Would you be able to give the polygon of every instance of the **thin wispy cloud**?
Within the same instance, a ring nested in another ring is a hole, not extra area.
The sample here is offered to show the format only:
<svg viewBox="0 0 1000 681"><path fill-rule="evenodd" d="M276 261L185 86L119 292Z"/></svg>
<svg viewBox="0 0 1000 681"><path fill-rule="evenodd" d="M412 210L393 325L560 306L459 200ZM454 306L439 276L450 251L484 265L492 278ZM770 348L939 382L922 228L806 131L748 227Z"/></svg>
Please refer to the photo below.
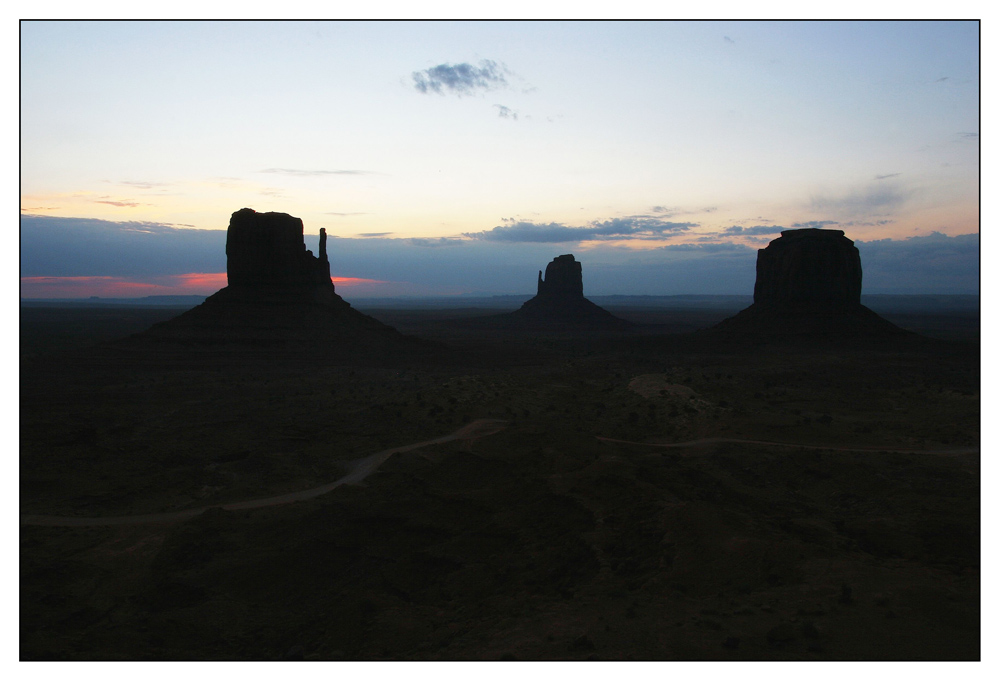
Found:
<svg viewBox="0 0 1000 681"><path fill-rule="evenodd" d="M853 215L894 210L899 208L907 202L913 191L902 190L895 184L880 182L875 185L853 189L841 195L818 195L811 197L809 204L812 210L823 212L829 212Z"/></svg>
<svg viewBox="0 0 1000 681"><path fill-rule="evenodd" d="M840 223L838 224L842 227L871 227L882 226L895 223L897 220L889 219L880 219L882 220L868 221L852 221Z"/></svg>
<svg viewBox="0 0 1000 681"><path fill-rule="evenodd" d="M531 243L558 243L588 241L639 239L663 239L682 233L698 225L690 222L671 222L659 218L629 217L590 222L588 226L570 226L554 222L543 224L526 221L505 220L506 224L479 232L467 233L462 234L471 239L491 241Z"/></svg>
<svg viewBox="0 0 1000 681"><path fill-rule="evenodd" d="M269 168L257 172L272 174L281 174L304 177L315 176L340 175L363 175L374 174L370 171L356 170L312 170L281 168Z"/></svg>
<svg viewBox="0 0 1000 681"><path fill-rule="evenodd" d="M212 178L209 178L208 182L222 188L230 188L237 187L243 184L244 182L243 178L231 177L216 177Z"/></svg>
<svg viewBox="0 0 1000 681"><path fill-rule="evenodd" d="M120 207L134 208L143 205L149 205L131 200L124 200L101 199L93 201L96 203L105 204Z"/></svg>
<svg viewBox="0 0 1000 681"><path fill-rule="evenodd" d="M168 183L161 183L142 181L121 181L113 182L109 180L105 180L106 183L129 187L139 189L151 189L170 186Z"/></svg>
<svg viewBox="0 0 1000 681"><path fill-rule="evenodd" d="M793 223L792 227L800 229L805 228L821 229L829 226L841 224L839 222L831 220L821 220L819 221L812 221Z"/></svg>
<svg viewBox="0 0 1000 681"><path fill-rule="evenodd" d="M875 180L882 180L900 176L900 173L890 173L892 174L876 175L874 177Z"/></svg>
<svg viewBox="0 0 1000 681"><path fill-rule="evenodd" d="M723 230L723 234L728 235L751 236L774 234L779 233L785 229L784 227L775 225L758 225L750 227L736 226L731 226Z"/></svg>
<svg viewBox="0 0 1000 681"><path fill-rule="evenodd" d="M369 213L361 212L327 212L323 215L329 215L339 217L346 217L353 216L366 215Z"/></svg>
<svg viewBox="0 0 1000 681"><path fill-rule="evenodd" d="M751 250L746 246L742 244L726 242L712 242L710 243L694 243L672 244L664 245L655 250L670 252L683 253L738 253L742 254Z"/></svg>
<svg viewBox="0 0 1000 681"><path fill-rule="evenodd" d="M667 218L682 215L693 215L701 213L710 213L716 211L717 207L708 207L697 209L684 209L674 206L654 205L648 211L660 218Z"/></svg>
<svg viewBox="0 0 1000 681"><path fill-rule="evenodd" d="M375 232L373 233L362 233L355 235L363 238L371 238L384 237L389 235L394 232Z"/></svg>
<svg viewBox="0 0 1000 681"><path fill-rule="evenodd" d="M494 107L498 109L498 116L501 118L505 118L514 120L518 120L518 112L513 110L506 106L498 104L495 104Z"/></svg>
<svg viewBox="0 0 1000 681"><path fill-rule="evenodd" d="M462 239L454 237L441 237L437 238L411 238L406 240L410 245L427 248L433 248L462 245L467 242Z"/></svg>
<svg viewBox="0 0 1000 681"><path fill-rule="evenodd" d="M506 76L509 72L506 67L491 60L481 60L478 67L468 63L452 64L444 63L422 71L412 72L413 86L420 93L455 94L460 96L508 87Z"/></svg>
<svg viewBox="0 0 1000 681"><path fill-rule="evenodd" d="M978 132L961 132L957 133L961 138L966 139L973 140L978 140L980 136Z"/></svg>

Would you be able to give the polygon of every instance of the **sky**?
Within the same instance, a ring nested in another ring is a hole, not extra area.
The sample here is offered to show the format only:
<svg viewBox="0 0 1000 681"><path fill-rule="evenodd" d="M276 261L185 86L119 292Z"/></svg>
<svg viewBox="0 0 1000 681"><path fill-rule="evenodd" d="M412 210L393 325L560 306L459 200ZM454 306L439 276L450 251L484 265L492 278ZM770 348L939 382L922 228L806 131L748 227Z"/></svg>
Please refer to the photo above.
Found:
<svg viewBox="0 0 1000 681"><path fill-rule="evenodd" d="M574 253L583 264L585 294L751 294L757 251L786 229L817 227L843 230L861 251L865 293L979 293L979 206L980 28L977 22L668 22L25 22L20 24L20 289L22 298L209 294L225 285L225 231L231 214L244 207L289 213L304 220L307 245L315 252L319 228L326 228L334 283L343 297L532 294L538 270L559 254Z"/></svg>

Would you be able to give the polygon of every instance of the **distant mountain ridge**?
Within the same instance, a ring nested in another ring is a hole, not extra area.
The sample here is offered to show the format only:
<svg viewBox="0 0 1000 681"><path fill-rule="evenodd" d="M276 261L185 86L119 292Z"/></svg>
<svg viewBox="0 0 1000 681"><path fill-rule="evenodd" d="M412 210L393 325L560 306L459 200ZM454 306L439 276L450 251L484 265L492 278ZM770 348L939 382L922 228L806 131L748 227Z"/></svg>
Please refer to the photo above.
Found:
<svg viewBox="0 0 1000 681"><path fill-rule="evenodd" d="M906 312L920 313L974 312L980 309L980 296L975 294L861 294L862 304L880 313ZM588 296L592 301L603 306L622 307L643 307L668 309L704 308L741 310L752 302L752 295L687 294L683 295L644 295L614 294ZM516 309L533 296L529 294L507 294L490 296L429 296L370 298L351 298L355 307L371 309L394 308L479 308ZM77 307L126 306L195 306L205 301L208 296L192 295L163 295L132 298L21 298L21 306L68 306Z"/></svg>
<svg viewBox="0 0 1000 681"><path fill-rule="evenodd" d="M50 306L55 304L88 307L116 306L195 306L204 302L208 296L200 295L153 295L136 298L103 298L95 296L87 298L20 299L21 306Z"/></svg>

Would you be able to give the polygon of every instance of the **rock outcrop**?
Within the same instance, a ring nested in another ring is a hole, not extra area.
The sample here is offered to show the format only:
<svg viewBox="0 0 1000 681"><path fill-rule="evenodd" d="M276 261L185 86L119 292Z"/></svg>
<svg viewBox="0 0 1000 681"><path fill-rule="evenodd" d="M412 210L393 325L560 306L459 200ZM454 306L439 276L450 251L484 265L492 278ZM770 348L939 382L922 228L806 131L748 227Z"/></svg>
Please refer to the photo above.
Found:
<svg viewBox="0 0 1000 681"><path fill-rule="evenodd" d="M321 228L318 258L305 248L303 221L282 212L258 213L247 207L232 214L228 231L226 245L228 282L230 286L258 286L319 285L331 283L329 263L326 252L326 230Z"/></svg>
<svg viewBox="0 0 1000 681"><path fill-rule="evenodd" d="M536 296L525 302L521 308L509 316L515 321L533 325L554 326L585 326L622 327L630 325L583 297L582 266L571 253L557 257L547 265L544 278L539 270Z"/></svg>
<svg viewBox="0 0 1000 681"><path fill-rule="evenodd" d="M569 300L583 299L582 264L576 260L572 254L558 256L546 266L544 280L540 269L538 276L537 297Z"/></svg>
<svg viewBox="0 0 1000 681"><path fill-rule="evenodd" d="M318 258L305 248L302 220L283 213L259 213L246 207L232 214L227 235L227 266L228 286L206 299L204 303L172 320L158 324L135 339L173 349L216 349L220 350L304 347L354 356L419 346L419 342L354 309L336 293L331 279L325 230L321 230Z"/></svg>
<svg viewBox="0 0 1000 681"><path fill-rule="evenodd" d="M822 307L860 305L862 271L859 251L841 230L802 229L785 231L764 249L758 251L753 304L763 306L788 307L818 305Z"/></svg>
<svg viewBox="0 0 1000 681"><path fill-rule="evenodd" d="M714 335L772 338L813 337L841 338L854 337L893 336L908 334L861 304L862 270L859 251L841 230L801 229L786 231L758 252L753 304L735 316L722 322L711 329Z"/></svg>

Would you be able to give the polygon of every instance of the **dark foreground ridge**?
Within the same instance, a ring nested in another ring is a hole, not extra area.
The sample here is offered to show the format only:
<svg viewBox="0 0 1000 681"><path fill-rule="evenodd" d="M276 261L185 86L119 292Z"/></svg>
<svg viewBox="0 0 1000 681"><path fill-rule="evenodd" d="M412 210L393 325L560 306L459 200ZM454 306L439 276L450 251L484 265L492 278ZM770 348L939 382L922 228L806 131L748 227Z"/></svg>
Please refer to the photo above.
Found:
<svg viewBox="0 0 1000 681"><path fill-rule="evenodd" d="M352 354L419 346L419 342L354 309L336 293L330 275L325 229L321 230L318 257L304 247L302 219L276 212L261 213L245 208L232 214L227 234L227 264L228 286L206 299L204 303L173 319L153 326L150 330L129 339L130 344L222 350L312 346Z"/></svg>
<svg viewBox="0 0 1000 681"><path fill-rule="evenodd" d="M862 270L859 251L841 230L801 229L783 231L780 236L758 252L754 302L751 306L707 331L706 336L723 338L864 340L900 339L914 335L892 324L861 304Z"/></svg>
<svg viewBox="0 0 1000 681"><path fill-rule="evenodd" d="M535 297L525 302L520 309L506 316L514 323L529 326L570 326L612 328L623 328L631 325L583 297L582 266L571 253L557 257L547 265L544 278L539 270L537 292Z"/></svg>

